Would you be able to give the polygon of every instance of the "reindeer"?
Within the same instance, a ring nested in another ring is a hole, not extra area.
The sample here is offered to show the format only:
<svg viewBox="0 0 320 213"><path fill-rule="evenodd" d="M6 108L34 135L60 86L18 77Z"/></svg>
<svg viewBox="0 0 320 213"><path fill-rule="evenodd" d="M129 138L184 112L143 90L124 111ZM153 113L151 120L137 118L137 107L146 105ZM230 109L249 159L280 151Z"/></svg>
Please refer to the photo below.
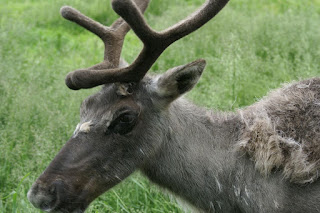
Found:
<svg viewBox="0 0 320 213"><path fill-rule="evenodd" d="M150 76L145 74L161 54L170 44L198 29L210 20L227 4L228 0L207 0L202 7L190 16L164 31L156 32L148 26L142 15L148 4L148 0L112 0L113 10L121 17L109 27L103 26L70 7L62 7L61 12L63 17L78 24L100 37L105 44L104 61L92 67L71 72L66 76L66 83L69 88L75 90L103 85L100 91L84 100L80 109L80 122L69 140L29 190L28 198L35 207L50 212L83 212L94 199L123 180L138 169L154 183L186 201L201 212L244 212L248 213L281 212L320 212L320 181L317 181L319 169L320 143L320 77L285 85L251 106L230 113L213 112L194 105L181 96L193 88L202 74L206 64L205 60L200 59L185 65L175 67L160 75ZM131 27L144 45L142 51L130 66L120 58L121 50L125 36Z"/></svg>

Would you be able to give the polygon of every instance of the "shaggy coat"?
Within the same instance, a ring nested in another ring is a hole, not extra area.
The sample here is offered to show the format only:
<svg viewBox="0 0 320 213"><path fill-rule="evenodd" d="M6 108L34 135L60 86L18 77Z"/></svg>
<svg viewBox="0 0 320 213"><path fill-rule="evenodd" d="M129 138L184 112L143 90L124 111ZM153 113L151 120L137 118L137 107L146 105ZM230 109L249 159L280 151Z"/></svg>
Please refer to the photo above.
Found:
<svg viewBox="0 0 320 213"><path fill-rule="evenodd" d="M320 143L320 78L315 78L287 85L282 88L271 92L268 96L264 98L255 104L239 111L246 128L242 134L238 147L254 160L256 168L264 175L269 175L274 170L282 170L285 178L291 182L301 184L314 182L319 177Z"/></svg>

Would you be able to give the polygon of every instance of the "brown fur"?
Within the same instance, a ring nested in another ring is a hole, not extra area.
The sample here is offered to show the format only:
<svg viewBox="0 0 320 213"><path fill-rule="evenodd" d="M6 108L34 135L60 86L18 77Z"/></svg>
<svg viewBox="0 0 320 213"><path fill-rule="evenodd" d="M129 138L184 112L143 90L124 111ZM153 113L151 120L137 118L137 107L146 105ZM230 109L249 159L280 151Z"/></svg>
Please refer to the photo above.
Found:
<svg viewBox="0 0 320 213"><path fill-rule="evenodd" d="M241 113L245 127L241 140L238 144L240 149L249 155L255 162L255 166L262 174L267 175L271 173L273 169L282 169L284 177L295 183L309 183L315 181L318 177L320 165L320 78L314 78L312 79L303 81L287 85L280 89L273 91L266 97L255 104L239 111Z"/></svg>

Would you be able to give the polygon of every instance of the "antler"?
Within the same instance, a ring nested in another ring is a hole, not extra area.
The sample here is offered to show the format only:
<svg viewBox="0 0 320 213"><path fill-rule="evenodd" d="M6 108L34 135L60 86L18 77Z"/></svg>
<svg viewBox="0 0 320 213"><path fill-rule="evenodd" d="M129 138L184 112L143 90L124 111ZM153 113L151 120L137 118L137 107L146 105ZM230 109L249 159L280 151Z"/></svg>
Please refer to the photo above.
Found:
<svg viewBox="0 0 320 213"><path fill-rule="evenodd" d="M117 19L110 27L103 25L91 19L72 7L66 6L63 6L60 11L61 15L68 20L72 21L83 27L98 36L103 42L105 46L104 56L104 60L100 63L86 69L84 69L88 71L95 70L105 70L118 67L119 65L121 52L125 36L130 29L130 26L121 18ZM148 5L149 0L135 0L138 8L143 12L145 11ZM79 89L82 87L75 86L79 84L75 84L67 76L66 81L67 86L71 89ZM83 75L79 78L78 82L86 81L85 75Z"/></svg>
<svg viewBox="0 0 320 213"><path fill-rule="evenodd" d="M202 26L215 16L227 3L230 0L207 0L202 7L185 19L163 31L159 32L154 31L146 22L142 14L135 3L131 0L112 0L112 4L113 10L125 20L144 44L142 51L132 64L127 67L121 68L100 68L102 66L95 66L93 68L78 70L69 73L66 78L66 83L68 87L72 89L89 88L100 85L113 82L136 82L141 80L156 60L167 47L174 42L196 30ZM85 25L81 23L83 19L77 23L95 33L101 38L100 31L104 29L102 25L86 17Z"/></svg>

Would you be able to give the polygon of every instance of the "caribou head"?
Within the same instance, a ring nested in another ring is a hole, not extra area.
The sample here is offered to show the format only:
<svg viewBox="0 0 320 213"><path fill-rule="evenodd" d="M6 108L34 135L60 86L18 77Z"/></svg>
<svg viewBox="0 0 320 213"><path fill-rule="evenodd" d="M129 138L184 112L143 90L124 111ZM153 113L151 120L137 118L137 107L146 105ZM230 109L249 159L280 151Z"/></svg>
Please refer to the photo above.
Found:
<svg viewBox="0 0 320 213"><path fill-rule="evenodd" d="M216 15L226 4L227 0L207 0L202 7L189 17L169 28L160 32L155 31L148 26L142 14L147 7L149 0L112 0L112 8L121 17L109 27L103 25L87 17L78 11L70 7L62 7L61 12L63 17L80 25L100 37L105 44L104 61L90 68L77 70L67 74L66 83L69 88L74 90L102 85L102 90L84 100L80 109L80 121L72 136L28 192L28 198L34 206L48 212L83 212L92 201L107 190L116 185L136 170L144 166L147 161L153 158L162 145L170 130L167 123L167 117L171 115L167 110L171 103L194 86L200 77L205 66L205 61L200 59L186 65L175 67L158 76L146 76L147 72L156 60L169 45L199 28ZM132 64L128 65L120 58L122 45L126 34L131 28L144 44L142 51Z"/></svg>

